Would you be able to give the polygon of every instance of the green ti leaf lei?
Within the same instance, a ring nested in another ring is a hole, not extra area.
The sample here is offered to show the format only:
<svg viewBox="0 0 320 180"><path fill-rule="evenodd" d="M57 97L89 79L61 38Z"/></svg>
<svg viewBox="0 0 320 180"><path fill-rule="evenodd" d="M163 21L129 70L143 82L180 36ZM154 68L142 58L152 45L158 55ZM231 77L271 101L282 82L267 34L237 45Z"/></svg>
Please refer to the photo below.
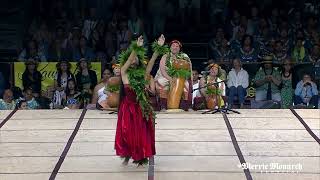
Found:
<svg viewBox="0 0 320 180"><path fill-rule="evenodd" d="M219 89L213 89L207 88L206 94L207 93L209 95L222 95L222 90L218 88Z"/></svg>
<svg viewBox="0 0 320 180"><path fill-rule="evenodd" d="M128 59L132 51L134 50L137 56L140 61L140 63L144 64L144 62L143 62L146 58L145 53L146 55L146 49L143 47L141 46L140 48L137 44L137 41L132 41L131 45L129 47L126 51L122 51L120 55L119 54L119 59L118 59L120 66L123 66Z"/></svg>
<svg viewBox="0 0 320 180"><path fill-rule="evenodd" d="M148 83L148 82L145 78L145 70L144 61L146 58L145 53L146 55L146 49L142 47L137 46L137 42L133 41L130 46L127 50L122 52L119 56L119 60L118 60L120 65L123 66L128 59L132 51L134 50L140 62L141 66L136 68L131 68L130 66L128 70L127 69L128 78L130 85L130 86L134 91L135 92L137 97L137 101L139 104L141 108L143 116L146 120L150 120L150 118L151 114L153 119L155 118L155 114L149 100L147 92L145 91L145 87Z"/></svg>
<svg viewBox="0 0 320 180"><path fill-rule="evenodd" d="M145 90L145 84L146 86L149 82L146 80L145 79L145 70L144 68L140 68L132 69L134 68L129 68L127 72L128 74L128 78L130 83L131 89L132 87L135 92L137 97L137 100L140 106L144 117L148 120L150 119L150 115L152 115L153 118L155 118L155 114L151 105L149 101L149 99L148 95Z"/></svg>
<svg viewBox="0 0 320 180"><path fill-rule="evenodd" d="M187 79L191 77L191 70L185 69L175 69L172 64L172 62L170 58L170 55L169 55L166 62L166 65L168 69L167 72L169 76L173 77L177 77L177 78L181 77ZM186 61L190 61L188 57L182 53L179 53L176 57L178 58L176 59L181 59Z"/></svg>
<svg viewBox="0 0 320 180"><path fill-rule="evenodd" d="M153 52L158 52L159 55L163 55L169 53L170 51L169 46L167 45L160 46L157 41L156 39L155 42L152 43L152 48Z"/></svg>
<svg viewBox="0 0 320 180"><path fill-rule="evenodd" d="M109 85L106 87L106 91L111 92L119 92L120 88L120 85Z"/></svg>

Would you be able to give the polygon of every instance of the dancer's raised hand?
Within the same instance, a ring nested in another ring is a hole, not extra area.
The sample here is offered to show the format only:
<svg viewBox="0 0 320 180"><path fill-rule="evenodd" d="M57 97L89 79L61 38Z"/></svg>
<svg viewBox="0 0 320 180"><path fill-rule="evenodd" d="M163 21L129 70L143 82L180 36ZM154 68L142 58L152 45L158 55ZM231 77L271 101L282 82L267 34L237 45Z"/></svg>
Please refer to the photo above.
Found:
<svg viewBox="0 0 320 180"><path fill-rule="evenodd" d="M143 41L144 43L143 38L143 36L141 36L143 35L139 36L137 40L137 44L139 47L143 46Z"/></svg>
<svg viewBox="0 0 320 180"><path fill-rule="evenodd" d="M158 42L157 40L158 45L163 46L165 42L165 38L163 34L160 34L162 35L158 38Z"/></svg>

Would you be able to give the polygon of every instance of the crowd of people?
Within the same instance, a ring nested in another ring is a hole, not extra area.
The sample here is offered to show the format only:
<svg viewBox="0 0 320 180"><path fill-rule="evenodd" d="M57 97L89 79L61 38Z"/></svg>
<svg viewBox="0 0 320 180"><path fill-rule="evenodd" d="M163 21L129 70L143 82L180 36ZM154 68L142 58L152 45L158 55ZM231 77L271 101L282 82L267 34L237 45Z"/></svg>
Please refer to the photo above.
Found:
<svg viewBox="0 0 320 180"><path fill-rule="evenodd" d="M120 1L108 1L101 5L102 0L91 4L85 10L71 9L69 5L63 1L55 1L50 3L51 11L45 15L46 8L41 6L37 12L43 16L34 18L25 36L25 44L19 52L18 60L26 63L26 70L23 74L23 92L16 88L6 89L0 102L0 109L11 109L15 107L42 108L81 108L88 104L95 103L103 101L99 97L107 98L104 89L107 85L107 79L112 76L119 76L120 70L116 64L120 53L128 48L133 37L138 34L143 36L145 48L151 49L148 42L152 42L153 38L168 30L169 23L181 20L182 24L188 26L185 19L191 16L190 11L195 12L192 16L192 23L201 24L202 9L204 4L199 1L156 1L149 3L122 0ZM279 103L279 107L286 108L296 104L318 108L318 93L320 74L320 31L319 14L317 9L300 9L296 6L265 8L248 0L246 8L241 9L231 8L223 1L213 1L218 6L211 6L209 1L206 7L210 18L206 24L214 28L209 28L214 37L208 41L208 57L206 70L193 66L193 76L188 85L189 90L184 94L185 105L182 109L198 109L205 108L204 103L207 97L205 89L193 90L212 82L220 81L221 95L225 105L232 107L245 107L249 87L255 88L254 102L274 101ZM44 93L41 87L41 74L37 69L37 63L45 61L58 61L55 82L49 90ZM165 63L160 63L160 68L154 78L156 90L154 97L156 109L165 109L165 85L172 79L163 71ZM92 61L102 62L103 71L101 81L98 85L96 73L89 68ZM74 75L70 72L70 61L78 62L78 73ZM182 42L170 43L172 51L181 51ZM296 71L298 65L301 71ZM193 52L184 52L189 55Z"/></svg>

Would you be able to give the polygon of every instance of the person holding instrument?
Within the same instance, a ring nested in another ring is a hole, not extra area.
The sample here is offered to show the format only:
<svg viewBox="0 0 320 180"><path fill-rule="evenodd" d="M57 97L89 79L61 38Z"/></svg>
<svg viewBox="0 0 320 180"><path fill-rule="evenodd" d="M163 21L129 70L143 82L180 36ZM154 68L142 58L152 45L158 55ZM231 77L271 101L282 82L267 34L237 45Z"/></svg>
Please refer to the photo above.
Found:
<svg viewBox="0 0 320 180"><path fill-rule="evenodd" d="M219 78L220 73L219 70L220 68L218 64L210 64L209 67L209 75L205 76L200 79L200 91L202 95L203 96L204 96L206 100L207 108L212 109L216 108L216 107L220 108L224 105L223 96L225 96L225 84L221 78ZM213 84L218 82L222 82L221 83L215 84ZM207 88L202 88L202 87L206 87Z"/></svg>

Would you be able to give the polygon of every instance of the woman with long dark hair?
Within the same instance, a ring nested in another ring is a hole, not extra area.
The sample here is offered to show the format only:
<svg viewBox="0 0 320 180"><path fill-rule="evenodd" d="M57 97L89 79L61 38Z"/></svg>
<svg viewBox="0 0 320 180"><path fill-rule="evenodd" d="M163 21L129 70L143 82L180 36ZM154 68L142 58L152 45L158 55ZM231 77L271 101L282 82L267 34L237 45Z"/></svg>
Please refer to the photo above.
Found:
<svg viewBox="0 0 320 180"><path fill-rule="evenodd" d="M155 141L154 118L154 113L149 101L148 94L146 88L147 83L147 78L158 56L160 51L155 51L146 68L144 64L144 56L145 50L143 47L143 38L141 35L137 41L132 43L128 50L124 52L120 55L121 73L121 78L122 82L120 88L120 104L118 110L118 118L115 142L116 155L125 158L123 163L125 166L132 157L134 164L142 165L148 162L148 158L155 154ZM156 45L161 48L163 46L165 39L163 35L161 35Z"/></svg>
<svg viewBox="0 0 320 180"><path fill-rule="evenodd" d="M242 39L241 46L238 50L237 55L237 59L238 57L241 61L242 62L256 62L258 58L258 52L254 47L254 40L252 36L248 35L244 35L244 37Z"/></svg>
<svg viewBox="0 0 320 180"><path fill-rule="evenodd" d="M22 75L23 88L26 89L32 89L34 96L35 97L39 97L41 93L41 87L42 75L37 69L38 62L32 59L30 59L25 63L26 67L26 68L23 74Z"/></svg>
<svg viewBox="0 0 320 180"><path fill-rule="evenodd" d="M66 101L65 106L70 109L79 109L82 105L81 97L81 93L78 91L77 90L76 81L75 83L74 79L69 79L71 80L68 80L66 92L65 97Z"/></svg>
<svg viewBox="0 0 320 180"><path fill-rule="evenodd" d="M97 84L97 76L95 71L91 70L91 66L90 62L83 58L82 58L78 64L77 65L79 71L76 75L76 80L78 88L79 91L81 92L84 102L85 105L89 103L91 99L93 92L94 88Z"/></svg>
<svg viewBox="0 0 320 180"><path fill-rule="evenodd" d="M54 87L55 91L53 101L54 106L57 107L62 105L63 101L62 97L63 97L68 86L68 81L72 79L75 80L75 78L73 74L71 72L71 65L69 62L65 61L61 61L56 65L57 71L57 73L54 80Z"/></svg>
<svg viewBox="0 0 320 180"><path fill-rule="evenodd" d="M108 81L111 76L112 78L112 73L110 69L105 69L102 74L102 78L99 84L94 88L93 95L91 102L91 104L95 104L99 107L98 105L102 106L103 102L106 101L107 97L107 94L105 92L106 88L108 85Z"/></svg>
<svg viewBox="0 0 320 180"><path fill-rule="evenodd" d="M281 73L281 83L280 88L281 86L281 107L284 108L289 108L291 105L292 107L293 99L293 94L294 92L292 82L292 72L293 68L292 63L290 59L286 59L283 61L283 65Z"/></svg>

